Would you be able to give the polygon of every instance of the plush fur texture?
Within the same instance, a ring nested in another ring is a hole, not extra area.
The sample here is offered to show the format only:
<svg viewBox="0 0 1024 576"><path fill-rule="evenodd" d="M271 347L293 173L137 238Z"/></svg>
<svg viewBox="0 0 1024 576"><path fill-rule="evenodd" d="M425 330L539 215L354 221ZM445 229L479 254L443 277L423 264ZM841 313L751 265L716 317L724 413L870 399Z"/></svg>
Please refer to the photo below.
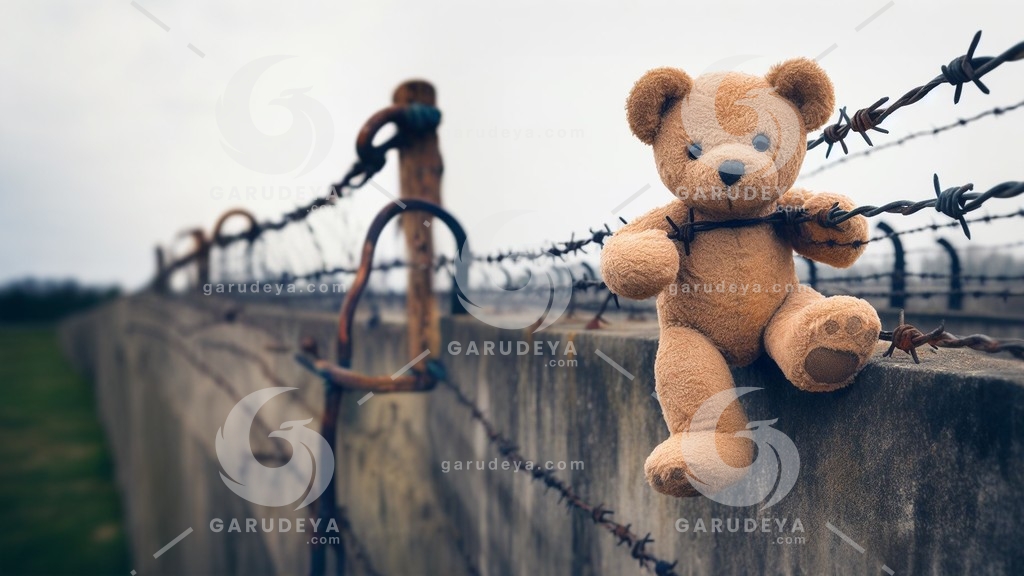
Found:
<svg viewBox="0 0 1024 576"><path fill-rule="evenodd" d="M815 220L800 225L798 230L776 229L768 225L699 232L685 256L682 244L669 239L668 217L678 223L686 222L691 208L695 219L720 221L767 215L781 207L822 215L836 203L846 210L854 204L841 195L792 189L804 157L807 133L826 122L834 106L833 86L825 73L811 60L796 59L774 66L764 78L732 72L709 74L693 80L684 71L663 67L646 73L635 85L626 104L630 128L640 140L652 146L660 178L678 199L630 222L607 240L601 257L604 277L612 292L635 300L656 296L661 337L655 366L656 388L670 437L654 450L645 463L646 478L657 491L674 496L696 495L686 476L697 476L683 457L683 442L699 444L700 480L718 490L736 481L754 456L752 442L736 435L748 424L739 402L731 402L714 426L691 421L699 406L716 393L735 388L728 366L746 366L766 350L794 386L807 391L830 391L849 384L873 352L881 325L875 310L863 300L844 296L827 298L797 282L792 251L832 266L849 267L863 251L868 229L866 218L857 217L836 228L823 228Z"/></svg>

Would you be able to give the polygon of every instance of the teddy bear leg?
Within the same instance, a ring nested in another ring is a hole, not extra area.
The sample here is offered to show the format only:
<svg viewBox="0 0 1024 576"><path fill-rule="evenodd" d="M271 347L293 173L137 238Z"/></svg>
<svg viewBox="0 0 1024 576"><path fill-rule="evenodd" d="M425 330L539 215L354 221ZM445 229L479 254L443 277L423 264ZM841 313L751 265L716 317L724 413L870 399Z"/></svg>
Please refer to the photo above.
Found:
<svg viewBox="0 0 1024 576"><path fill-rule="evenodd" d="M764 338L765 348L791 382L799 388L809 391L831 391L849 384L871 356L876 346L881 325L875 309L864 300L849 296L833 296L827 298L806 286L799 286L799 290L790 293L768 324Z"/></svg>
<svg viewBox="0 0 1024 576"><path fill-rule="evenodd" d="M667 327L662 330L655 364L656 390L670 437L654 449L645 463L645 477L654 489L664 494L679 497L699 495L688 480L688 476L697 479L714 492L738 481L752 461L753 445L748 439L733 435L738 431L745 430L747 420L741 405L735 399L726 402L717 421L697 421L692 418L705 402L717 393L734 389L734 382L724 357L706 337L694 330L682 327ZM690 455L692 465L688 466L684 453ZM717 450L717 459L713 453L704 457L710 450Z"/></svg>

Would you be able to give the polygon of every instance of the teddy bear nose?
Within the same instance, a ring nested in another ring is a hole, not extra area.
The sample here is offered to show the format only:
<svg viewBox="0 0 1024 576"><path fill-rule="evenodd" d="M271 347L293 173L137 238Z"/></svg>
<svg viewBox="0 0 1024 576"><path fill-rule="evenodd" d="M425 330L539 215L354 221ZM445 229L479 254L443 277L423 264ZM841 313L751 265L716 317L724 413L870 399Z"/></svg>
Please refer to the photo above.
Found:
<svg viewBox="0 0 1024 576"><path fill-rule="evenodd" d="M718 172L721 180L726 186L730 186L739 180L745 174L745 167L742 162L735 160L727 160L720 165Z"/></svg>

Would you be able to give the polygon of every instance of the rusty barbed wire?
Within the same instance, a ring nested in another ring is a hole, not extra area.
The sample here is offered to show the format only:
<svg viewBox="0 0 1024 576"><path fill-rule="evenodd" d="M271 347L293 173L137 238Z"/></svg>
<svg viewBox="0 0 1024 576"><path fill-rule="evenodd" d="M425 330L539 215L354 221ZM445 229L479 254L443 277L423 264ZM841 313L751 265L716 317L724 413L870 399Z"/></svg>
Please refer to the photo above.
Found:
<svg viewBox="0 0 1024 576"><path fill-rule="evenodd" d="M695 220L695 210L690 207L688 211L688 221L678 224L666 215L666 219L673 232L667 233L670 239L683 242L685 255L690 255L690 244L696 239L696 233L720 229L742 228L767 224L778 226L795 226L804 222L810 221L813 217L802 210L789 209L780 206L771 214L761 217L727 220L723 221Z"/></svg>
<svg viewBox="0 0 1024 576"><path fill-rule="evenodd" d="M980 80L989 72L1006 62L1016 61L1024 58L1024 42L1020 42L995 57L975 57L974 53L980 41L982 32L978 31L974 36L966 53L940 68L940 74L927 83L910 90L886 107L882 106L889 101L888 97L880 98L867 108L860 109L851 116L846 113L846 107L840 108L840 117L835 124L825 127L817 138L808 141L806 149L810 150L822 144L827 144L826 159L836 143L840 144L845 154L849 152L845 140L851 131L859 133L869 146L874 146L867 132L872 131L888 133L886 129L879 126L885 119L898 110L921 100L936 87L947 84L955 86L954 105L959 102L964 84L971 81L983 94L989 94L989 88Z"/></svg>
<svg viewBox="0 0 1024 576"><path fill-rule="evenodd" d="M826 296L839 295L853 296L860 298L888 298L892 296L902 296L908 298L917 298L928 299L936 297L944 297L954 294L975 298L998 298L1006 301L1010 298L1024 297L1024 291L1015 291L1007 289L993 291L971 290L965 290L953 291L949 290L907 291L849 292L836 292L826 291L821 293Z"/></svg>
<svg viewBox="0 0 1024 576"><path fill-rule="evenodd" d="M956 247L959 250L965 250L969 251L982 250L995 251L1024 246L1024 241L1018 241L1002 244L967 244ZM928 253L943 254L941 250L933 246L921 246L917 247L904 249L904 254L915 254ZM1017 214L1010 214L1003 217L1015 217ZM973 222L978 220L968 220L969 223Z"/></svg>
<svg viewBox="0 0 1024 576"><path fill-rule="evenodd" d="M242 240L252 243L270 231L280 231L293 223L303 221L322 208L362 187L386 165L386 152L404 145L409 133L435 129L440 122L440 111L434 107L414 103L407 105L391 106L375 113L363 126L356 140L357 158L340 181L331 185L331 191L325 196L319 197L284 214L277 219L259 222L252 219L249 230L231 235L215 235L206 246L201 246L190 254L169 264L160 274L167 277L174 272L205 257L212 246L222 248ZM397 132L383 144L373 145L373 138L382 127L393 122L398 128ZM311 226L308 228L322 260L322 251Z"/></svg>
<svg viewBox="0 0 1024 576"><path fill-rule="evenodd" d="M1024 240L1013 242L995 245L980 245L972 244L961 247L966 250L988 250L993 251L1002 250L1010 248L1016 248L1024 246Z"/></svg>
<svg viewBox="0 0 1024 576"><path fill-rule="evenodd" d="M587 231L589 235L576 240L576 233L573 233L568 241L554 242L550 248L544 249L499 251L491 254L473 256L473 261L477 262L496 263L526 261L536 260L547 257L556 258L561 258L567 255L587 254L585 248L592 245L603 246L604 240L614 234L607 223L596 229L591 228Z"/></svg>
<svg viewBox="0 0 1024 576"><path fill-rule="evenodd" d="M890 278L896 274L890 271L862 275L840 276L816 279L818 284L839 283L861 283ZM966 282L977 282L981 284L1024 280L1024 274L1010 275L1000 274L996 275L974 274L962 274L957 277ZM926 273L904 272L902 276L910 278L916 278L924 280L947 280L954 276L948 273Z"/></svg>
<svg viewBox="0 0 1024 576"><path fill-rule="evenodd" d="M929 207L955 218L954 222L939 224L934 223L874 236L864 241L842 242L831 239L816 243L829 246L846 246L856 248L871 242L930 230L934 231L959 225L970 239L969 224L1024 216L1024 208L1008 213L968 219L963 214L979 209L991 198L1011 198L1024 194L1024 182L1004 182L993 187L984 193L971 193L972 184L940 190L938 175L933 175L936 198L922 201L899 200L882 206L862 206L846 212L834 205L824 217L817 217L824 227L835 226L858 215L871 217L885 213L909 215ZM667 237L684 243L684 251L687 255L698 232L727 228L739 228L767 224L779 227L793 227L816 218L800 209L780 208L768 216L724 221L695 221L693 208L688 211L688 222L678 223L666 218L672 230ZM471 257L474 262L497 264L533 261L544 258L558 258L564 261L564 257L587 253L586 248L593 245L603 246L604 242L613 232L607 223L597 228L590 228L587 235L577 239L575 232L567 241L553 242L548 249L508 250ZM343 266L329 268L325 267L300 275L288 271L276 276L287 282L316 279L337 274L356 274L357 267ZM403 259L396 259L375 265L373 269L383 271L410 266ZM452 263L454 259L443 255L435 260L435 272ZM288 254L284 253L286 265L294 270L294 266ZM188 257L178 262L187 263Z"/></svg>
<svg viewBox="0 0 1024 576"><path fill-rule="evenodd" d="M555 476L552 471L544 469L518 452L518 448L512 440L503 435L476 404L456 385L442 377L439 382L444 388L452 392L458 404L469 410L471 415L484 429L489 441L505 459L522 466L531 465L531 478L556 491L569 508L583 512L597 525L609 532L617 539L619 544L625 544L629 547L630 555L640 563L641 567L651 571L658 576L676 576L675 567L678 562L669 562L659 558L647 551L646 546L654 542L649 533L642 537L632 531L630 524L624 525L610 519L614 511L604 508L603 504L594 505L589 503L574 491L571 486Z"/></svg>
<svg viewBox="0 0 1024 576"><path fill-rule="evenodd" d="M776 212L762 217L725 221L694 221L694 212L691 208L688 214L689 221L679 224L667 217L669 224L673 231L668 234L668 238L684 243L684 253L689 254L689 245L697 238L695 233L725 228L736 228L767 224L775 226L795 226L813 220L813 216L801 210L784 209L780 208ZM878 235L863 241L842 242L835 239L809 243L828 246L843 246L857 248L865 244L885 239L927 231L959 226L963 227L972 223L989 223L996 220L1019 217L1024 217L1024 207L1013 212L996 215L988 215L972 219L962 218L953 222L940 224L935 223ZM866 212L870 210L878 210L877 214L863 214L868 217L880 214L885 211L873 206L866 206L853 210ZM908 205L916 204L908 201L901 201L891 204ZM1014 195L1024 193L1024 183L1019 189ZM923 206L906 213L908 215L923 208ZM843 217L843 221L853 217ZM935 202L933 199L925 202ZM977 209L981 204L971 209Z"/></svg>
<svg viewBox="0 0 1024 576"><path fill-rule="evenodd" d="M1008 199L1024 194L1024 182L1003 182L982 193L968 192L973 188L973 184L941 190L936 173L932 178L937 198L921 201L900 200L881 206L863 206L846 211L834 206L821 217L809 214L803 210L780 207L774 212L766 216L723 221L695 220L695 211L691 208L688 212L688 222L678 223L666 217L672 231L667 234L669 238L683 243L685 254L689 255L689 248L699 232L729 228L741 228L768 224L781 227L793 227L817 218L824 227L834 227L858 215L871 217L886 213L910 215L926 208L933 208L956 221L946 224L933 224L876 236L867 240L846 243L830 240L820 243L825 245L858 247L866 243L897 236L959 225L970 239L969 224L977 222L989 223L994 220L1024 216L1024 208L1007 214L980 217L972 220L966 219L965 214L979 209L991 198ZM567 241L553 243L551 248L535 250L507 250L484 256L474 256L473 261L496 263L507 261L534 260L546 257L560 258L580 252L586 254L585 247L595 244L603 247L604 240L613 233L610 227L606 224L596 229L590 227L589 236L577 240L575 234Z"/></svg>
<svg viewBox="0 0 1024 576"><path fill-rule="evenodd" d="M880 206L861 206L848 211L842 210L836 204L829 210L822 224L828 227L833 227L859 215L871 217L886 213L905 215L910 215L927 208L932 208L958 222L967 238L971 238L970 230L965 215L982 207L986 201L993 198L1006 199L1024 194L1024 182L1009 181L998 184L981 193L970 192L973 188L973 183L945 189L941 188L938 175L934 174L932 179L936 198L920 201L899 200Z"/></svg>
<svg viewBox="0 0 1024 576"><path fill-rule="evenodd" d="M306 219L304 222L305 227L309 235L310 240L315 250L315 252L319 260L321 269L326 268L327 264L323 249L320 243L316 232L311 223L311 219Z"/></svg>
<svg viewBox="0 0 1024 576"><path fill-rule="evenodd" d="M934 351L940 348L968 348L992 354L1003 352L1007 352L1019 359L1024 359L1024 340L1016 339L999 341L989 336L981 334L975 334L964 337L958 337L944 330L943 325L925 334L915 327L904 322L902 310L899 325L894 331L882 331L879 336L879 340L892 342L890 346L882 357L891 357L896 348L910 354L915 363L919 364L920 360L915 349L928 344Z"/></svg>
<svg viewBox="0 0 1024 576"><path fill-rule="evenodd" d="M998 107L987 110L970 117L962 118L947 124L929 129L925 129L910 133L898 139L851 154L845 155L834 161L823 164L803 176L809 178L855 159L869 156L890 148L901 146L907 142L928 135L935 136L950 130L968 125L989 116L998 116L1024 107L1024 100L1008 106Z"/></svg>
<svg viewBox="0 0 1024 576"><path fill-rule="evenodd" d="M618 296L610 291L609 292L598 309L594 317L586 323L585 328L588 330L594 330L602 328L604 324L608 324L609 322L603 318L604 315L611 301L615 300L616 308L619 308Z"/></svg>
<svg viewBox="0 0 1024 576"><path fill-rule="evenodd" d="M598 291L607 290L608 288L604 281L587 278L582 278L584 279L575 280L571 287L574 292L579 291L586 292L592 289Z"/></svg>
<svg viewBox="0 0 1024 576"><path fill-rule="evenodd" d="M277 276L279 280L285 283L292 283L309 280L318 280L322 278L337 275L356 275L359 270L359 266L338 266L331 268L324 268L299 275L287 273ZM395 258L372 265L371 270L385 272L398 269L419 269L425 267L413 265L401 258ZM436 259L431 267L435 272L439 271L454 263L453 259L442 255Z"/></svg>
<svg viewBox="0 0 1024 576"><path fill-rule="evenodd" d="M337 520L341 531L347 538L354 557L363 568L364 573L370 576L381 576L381 573L376 570L371 561L365 544L360 540L344 507L337 506L335 509L335 517Z"/></svg>
<svg viewBox="0 0 1024 576"><path fill-rule="evenodd" d="M157 340L176 352L198 371L210 380L236 403L241 400L242 395L227 379L185 346L183 342L173 339L158 327L136 322L127 326L126 333L144 335ZM365 573L371 576L381 576L370 560L366 547L358 537L343 507L335 507L335 516L341 533L345 535L354 552L353 556L363 568ZM257 354L230 343L207 341L202 342L204 348L227 352L256 365L264 377L277 387L289 387L273 371L267 362ZM283 463L291 457L278 447L275 453L260 454L266 459L275 459ZM254 424L266 434L270 434L274 430L258 416L254 420ZM312 414L316 413L311 406L301 398L292 401Z"/></svg>

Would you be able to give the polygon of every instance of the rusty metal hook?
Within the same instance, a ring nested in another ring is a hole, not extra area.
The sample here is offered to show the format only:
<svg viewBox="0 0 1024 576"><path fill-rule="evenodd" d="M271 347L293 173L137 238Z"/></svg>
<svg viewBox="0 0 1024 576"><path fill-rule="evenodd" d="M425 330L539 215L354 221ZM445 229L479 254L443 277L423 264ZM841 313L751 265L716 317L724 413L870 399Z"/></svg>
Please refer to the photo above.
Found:
<svg viewBox="0 0 1024 576"><path fill-rule="evenodd" d="M368 282L372 269L372 262L378 239L388 222L403 212L426 212L438 218L447 226L454 236L459 254L455 260L456 274L452 297L452 314L460 314L466 312L459 297L468 276L468 265L471 259L466 233L460 223L448 212L438 205L422 200L409 199L403 202L404 206L393 203L381 210L371 224L364 243L360 265L352 285L341 307L337 340L337 364L316 357L308 351L296 355L296 361L319 375L328 383L342 388L380 392L422 391L432 389L440 378L439 367L433 366L428 360L437 356L438 351L428 350L412 367L411 373L398 376L370 376L351 371L353 345L352 330L356 308ZM415 334L410 334L410 339L416 339ZM414 325L410 323L410 332Z"/></svg>
<svg viewBox="0 0 1024 576"><path fill-rule="evenodd" d="M219 245L222 238L222 230L227 221L234 216L240 216L247 220L249 228L246 234L250 242L259 234L259 225L252 213L242 208L234 208L226 211L219 217L214 226L212 234L211 241Z"/></svg>
<svg viewBox="0 0 1024 576"><path fill-rule="evenodd" d="M255 216L250 212L242 208L234 208L226 211L219 217L214 226L212 234L206 249L212 251L213 245L223 246L222 237L222 230L227 221L233 217L238 216L242 217L248 222L248 230L245 235L248 244L247 249L248 258L247 273L250 277L253 274L252 265L251 253L255 239L259 236L260 228Z"/></svg>
<svg viewBox="0 0 1024 576"><path fill-rule="evenodd" d="M386 151L400 147L406 142L408 135L425 132L435 129L440 124L441 114L436 107L418 103L409 104L393 105L380 110L372 115L361 128L356 140L356 150L361 170L362 180L355 187L361 186L384 167ZM398 130L396 134L380 145L374 145L373 140L384 126L394 123Z"/></svg>

